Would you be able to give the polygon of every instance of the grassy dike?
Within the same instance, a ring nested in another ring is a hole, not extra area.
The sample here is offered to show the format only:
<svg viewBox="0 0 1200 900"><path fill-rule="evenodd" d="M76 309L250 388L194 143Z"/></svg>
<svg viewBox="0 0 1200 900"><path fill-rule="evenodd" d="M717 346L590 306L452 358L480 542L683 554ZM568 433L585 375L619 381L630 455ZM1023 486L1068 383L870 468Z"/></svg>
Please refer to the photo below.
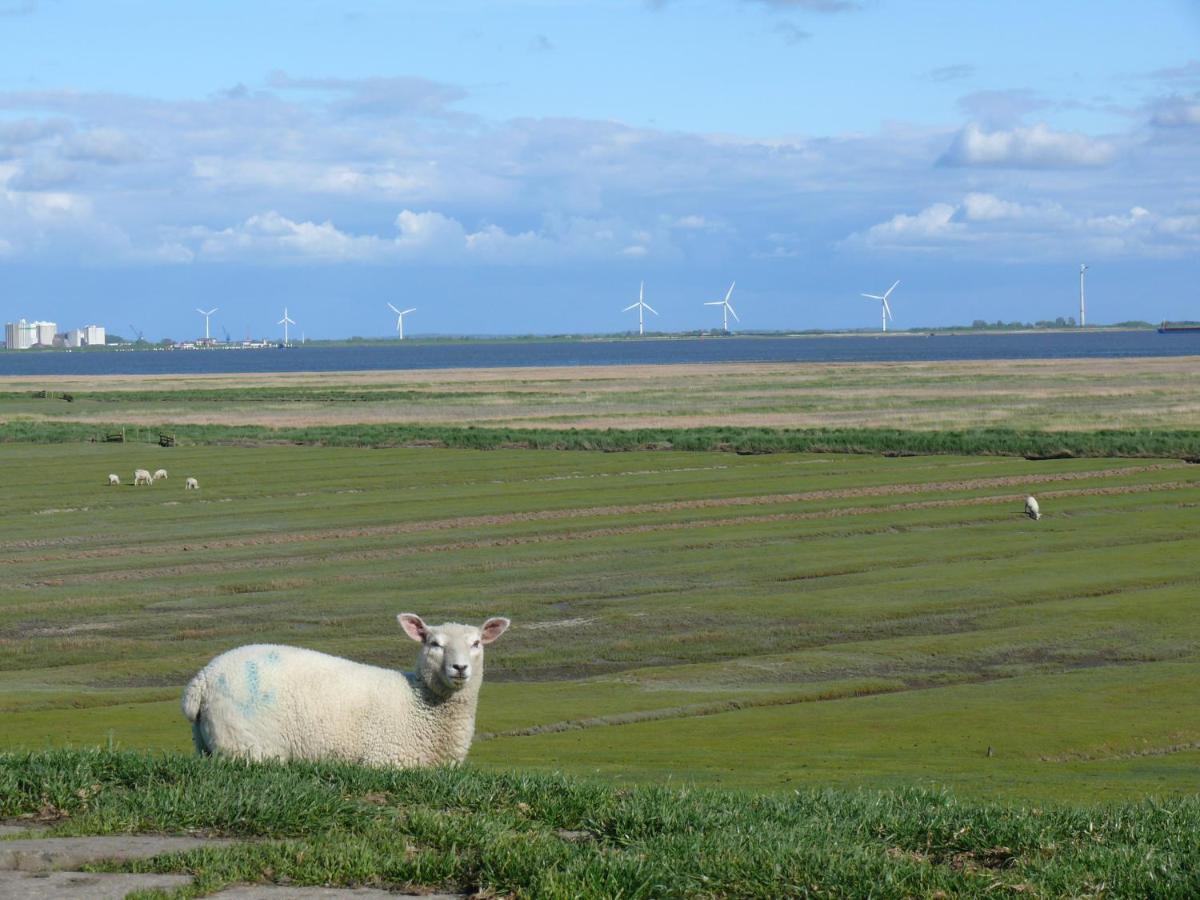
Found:
<svg viewBox="0 0 1200 900"><path fill-rule="evenodd" d="M808 789L775 796L657 787L622 787L550 774L490 773L471 768L397 771L332 764L246 764L176 755L61 750L0 754L0 816L45 820L61 835L143 832L188 832L247 839L242 843L176 854L120 867L126 870L192 873L196 886L175 896L197 896L236 882L450 889L553 898L1012 896L1190 897L1200 892L1200 802L1191 798L1096 807L1019 806L963 801L947 794L913 789L884 793Z"/></svg>
<svg viewBox="0 0 1200 900"><path fill-rule="evenodd" d="M897 455L985 455L1026 457L1035 459L1120 457L1137 458L1200 458L1200 431L1135 428L1076 432L1026 431L1003 428L975 428L932 431L878 428L825 428L803 429L731 427L628 429L569 429L464 427L369 424L280 428L187 424L133 426L16 420L0 424L0 443L71 443L92 441L125 428L130 441L154 442L160 433L171 433L179 443L206 445L298 444L333 447L435 447L483 450L527 448L536 449L623 452L638 450L725 451L744 453L833 453Z"/></svg>

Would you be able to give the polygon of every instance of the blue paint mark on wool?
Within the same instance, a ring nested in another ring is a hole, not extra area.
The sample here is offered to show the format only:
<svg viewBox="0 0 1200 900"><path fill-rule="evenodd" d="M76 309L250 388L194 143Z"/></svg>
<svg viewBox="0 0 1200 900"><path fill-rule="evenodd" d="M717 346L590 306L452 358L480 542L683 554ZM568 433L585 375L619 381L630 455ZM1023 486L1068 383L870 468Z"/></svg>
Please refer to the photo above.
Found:
<svg viewBox="0 0 1200 900"><path fill-rule="evenodd" d="M246 688L246 699L237 703L238 707L247 718L253 718L260 710L268 708L274 704L275 696L273 691L262 691L261 686L259 666L257 660L247 660L244 665L244 681ZM268 655L267 662L273 662L278 660L277 654L274 661Z"/></svg>

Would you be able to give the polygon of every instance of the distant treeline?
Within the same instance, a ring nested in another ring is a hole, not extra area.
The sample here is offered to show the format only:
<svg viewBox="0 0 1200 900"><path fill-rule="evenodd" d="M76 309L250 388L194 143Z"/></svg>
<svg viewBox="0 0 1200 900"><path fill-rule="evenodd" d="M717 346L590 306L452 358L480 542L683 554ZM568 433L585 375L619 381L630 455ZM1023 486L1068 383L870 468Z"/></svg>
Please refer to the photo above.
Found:
<svg viewBox="0 0 1200 900"><path fill-rule="evenodd" d="M1074 316L1059 317L1053 320L1039 320L1035 322L1026 322L1014 321L1006 322L999 320L992 322L976 318L969 327L969 330L1028 330L1073 328L1078 326ZM1151 323L1140 320L1131 320L1095 327L1130 330L1147 330L1156 327ZM960 326L934 328L928 330L944 331L967 330Z"/></svg>
<svg viewBox="0 0 1200 900"><path fill-rule="evenodd" d="M170 431L178 444L254 445L287 443L302 445L360 447L437 447L484 450L507 449L541 449L615 452L641 450L718 451L748 454L798 452L897 455L1002 455L1044 459L1078 457L1139 457L1200 459L1200 431L1140 429L1057 432L995 428L932 431L854 428L789 429L726 427L630 429L529 429L370 424L277 428L214 425L166 424L158 427L15 421L0 424L0 442L61 443L103 440L105 435L124 430L143 435L147 441L157 441L160 431Z"/></svg>

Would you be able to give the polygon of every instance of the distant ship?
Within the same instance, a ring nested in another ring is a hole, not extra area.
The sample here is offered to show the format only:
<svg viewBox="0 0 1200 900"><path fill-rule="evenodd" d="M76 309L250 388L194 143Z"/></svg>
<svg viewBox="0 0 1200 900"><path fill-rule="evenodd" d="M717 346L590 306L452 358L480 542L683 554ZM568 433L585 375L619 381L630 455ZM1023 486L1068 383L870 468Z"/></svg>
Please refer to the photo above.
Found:
<svg viewBox="0 0 1200 900"><path fill-rule="evenodd" d="M1164 321L1157 330L1159 334L1186 333L1200 333L1200 323L1179 323L1175 324Z"/></svg>

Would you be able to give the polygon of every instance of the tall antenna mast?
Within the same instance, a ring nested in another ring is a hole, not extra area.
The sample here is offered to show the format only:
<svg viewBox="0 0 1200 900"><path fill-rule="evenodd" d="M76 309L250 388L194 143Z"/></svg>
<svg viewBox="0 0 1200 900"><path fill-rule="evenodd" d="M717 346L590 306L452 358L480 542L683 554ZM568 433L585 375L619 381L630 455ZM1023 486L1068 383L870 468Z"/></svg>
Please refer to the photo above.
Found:
<svg viewBox="0 0 1200 900"><path fill-rule="evenodd" d="M1079 304L1080 311L1079 322L1080 327L1086 326L1085 307L1085 272L1089 266L1080 263L1080 273Z"/></svg>

